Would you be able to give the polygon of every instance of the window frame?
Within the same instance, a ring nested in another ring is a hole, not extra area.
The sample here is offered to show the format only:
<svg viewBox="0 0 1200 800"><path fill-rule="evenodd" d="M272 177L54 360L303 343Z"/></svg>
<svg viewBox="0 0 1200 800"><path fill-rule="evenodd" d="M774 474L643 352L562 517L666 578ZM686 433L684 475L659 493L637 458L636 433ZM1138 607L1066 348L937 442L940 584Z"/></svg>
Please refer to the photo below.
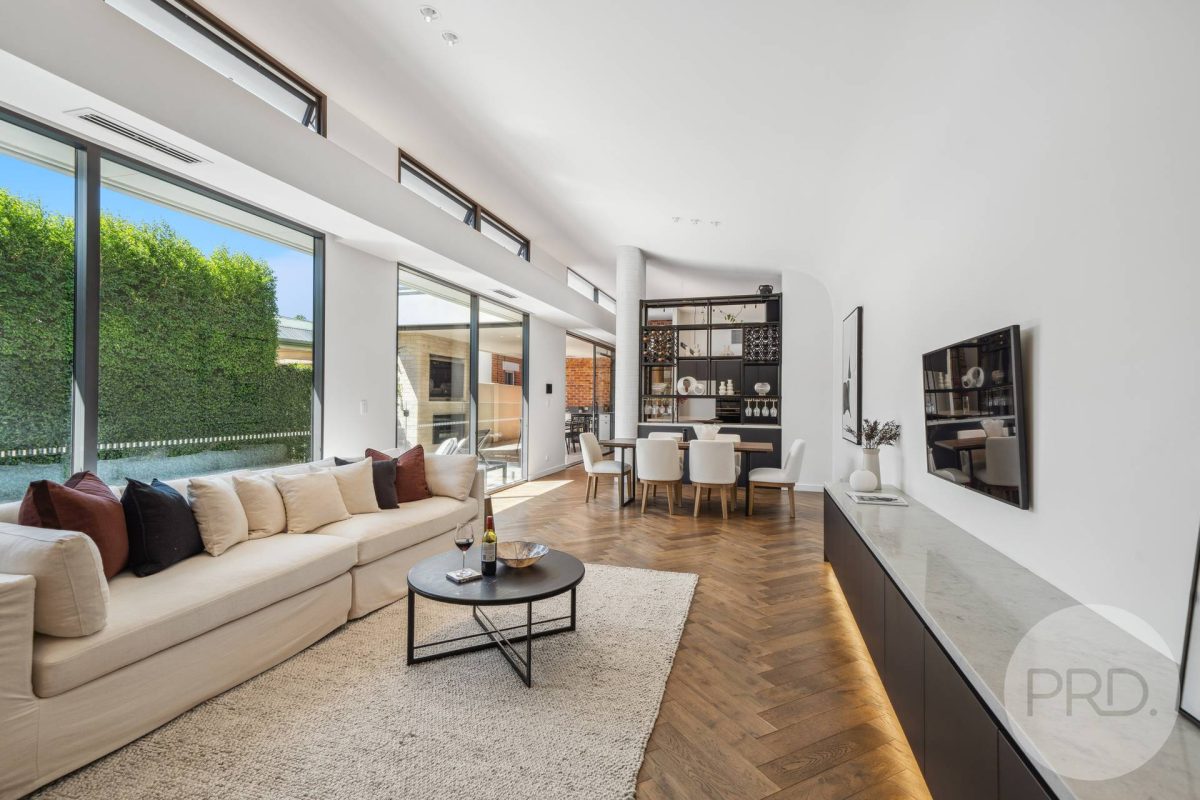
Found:
<svg viewBox="0 0 1200 800"><path fill-rule="evenodd" d="M72 422L70 436L71 472L97 469L98 455L100 314L100 265L101 161L110 161L296 231L313 239L313 377L310 457L315 461L322 457L324 444L325 310L325 235L300 223L194 182L184 177L110 149L103 145L0 107L0 120L75 147L75 270Z"/></svg>
<svg viewBox="0 0 1200 800"><path fill-rule="evenodd" d="M492 225L515 240L519 243L518 252L514 254L527 262L531 262L531 240L495 214L475 201L471 197L400 147L398 151L397 182L404 186L403 172L406 167L420 176L432 187L455 202L468 206L470 210L466 219L460 220L481 234L484 217Z"/></svg>
<svg viewBox="0 0 1200 800"><path fill-rule="evenodd" d="M299 124L323 136L327 136L327 99L325 94L194 0L147 0L173 17L285 91L310 105L310 110ZM185 49L178 48L194 58L201 60Z"/></svg>

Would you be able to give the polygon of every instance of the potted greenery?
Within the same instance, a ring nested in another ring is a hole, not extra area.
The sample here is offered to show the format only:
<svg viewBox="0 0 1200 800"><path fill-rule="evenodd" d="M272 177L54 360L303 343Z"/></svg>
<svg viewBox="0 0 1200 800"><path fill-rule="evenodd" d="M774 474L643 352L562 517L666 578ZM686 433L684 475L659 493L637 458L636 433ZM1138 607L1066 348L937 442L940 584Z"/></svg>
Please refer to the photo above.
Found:
<svg viewBox="0 0 1200 800"><path fill-rule="evenodd" d="M864 419L862 431L862 449L863 455L862 468L854 472L850 477L851 487L857 491L874 491L882 487L882 482L880 473L879 448L883 446L894 446L900 436L901 426L893 420L881 423L877 420Z"/></svg>

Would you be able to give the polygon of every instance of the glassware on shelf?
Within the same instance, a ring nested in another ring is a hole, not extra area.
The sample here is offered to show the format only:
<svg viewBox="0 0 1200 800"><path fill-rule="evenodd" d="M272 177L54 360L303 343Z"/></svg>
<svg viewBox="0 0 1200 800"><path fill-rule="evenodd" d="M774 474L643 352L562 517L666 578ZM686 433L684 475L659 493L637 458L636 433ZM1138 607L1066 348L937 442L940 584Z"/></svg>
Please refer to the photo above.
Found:
<svg viewBox="0 0 1200 800"><path fill-rule="evenodd" d="M778 400L772 402L770 412L771 418L778 418Z"/></svg>

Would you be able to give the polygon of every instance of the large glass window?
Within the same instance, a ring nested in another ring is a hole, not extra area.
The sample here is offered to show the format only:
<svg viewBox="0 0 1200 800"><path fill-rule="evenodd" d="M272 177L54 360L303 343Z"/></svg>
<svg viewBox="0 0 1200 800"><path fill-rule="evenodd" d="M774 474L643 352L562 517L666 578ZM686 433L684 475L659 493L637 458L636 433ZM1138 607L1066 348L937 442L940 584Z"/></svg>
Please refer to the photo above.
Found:
<svg viewBox="0 0 1200 800"><path fill-rule="evenodd" d="M312 130L323 133L324 128L322 96L312 88L194 4L185 0L105 0L108 4L159 36Z"/></svg>
<svg viewBox="0 0 1200 800"><path fill-rule="evenodd" d="M471 303L469 294L455 290L411 272L401 271L399 276L397 350L398 443L402 448L422 444L427 451L474 453L470 430L470 349Z"/></svg>
<svg viewBox="0 0 1200 800"><path fill-rule="evenodd" d="M75 148L20 127L0 121L0 502L19 499L33 479L63 480L70 473L75 272L74 224Z"/></svg>
<svg viewBox="0 0 1200 800"><path fill-rule="evenodd" d="M172 478L243 468L302 462L312 458L314 238L116 161L104 160L101 167L100 342L98 433L98 473L106 480Z"/></svg>
<svg viewBox="0 0 1200 800"><path fill-rule="evenodd" d="M616 313L616 306L614 298L602 291L597 290L596 297L596 302L603 308L611 313Z"/></svg>
<svg viewBox="0 0 1200 800"><path fill-rule="evenodd" d="M478 399L478 451L487 471L487 487L493 489L523 479L524 417L524 316L487 300L479 300Z"/></svg>

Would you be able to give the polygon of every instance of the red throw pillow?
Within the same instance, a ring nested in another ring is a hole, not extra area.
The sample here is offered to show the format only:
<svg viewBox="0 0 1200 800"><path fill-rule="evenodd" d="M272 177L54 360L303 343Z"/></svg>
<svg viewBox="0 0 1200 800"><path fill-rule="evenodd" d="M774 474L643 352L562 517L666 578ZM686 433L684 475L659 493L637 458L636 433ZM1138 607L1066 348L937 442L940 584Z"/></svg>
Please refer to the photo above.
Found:
<svg viewBox="0 0 1200 800"><path fill-rule="evenodd" d="M30 483L19 510L18 524L34 527L82 532L92 538L99 550L105 576L110 579L124 569L128 560L129 544L123 508L120 502L106 484L95 474L86 471L72 475L62 486L46 479Z"/></svg>
<svg viewBox="0 0 1200 800"><path fill-rule="evenodd" d="M367 448L366 455L374 460L394 460L396 467L396 490L398 503L405 503L432 497L432 493L428 486L425 474L423 445L417 445L395 459L377 450Z"/></svg>

